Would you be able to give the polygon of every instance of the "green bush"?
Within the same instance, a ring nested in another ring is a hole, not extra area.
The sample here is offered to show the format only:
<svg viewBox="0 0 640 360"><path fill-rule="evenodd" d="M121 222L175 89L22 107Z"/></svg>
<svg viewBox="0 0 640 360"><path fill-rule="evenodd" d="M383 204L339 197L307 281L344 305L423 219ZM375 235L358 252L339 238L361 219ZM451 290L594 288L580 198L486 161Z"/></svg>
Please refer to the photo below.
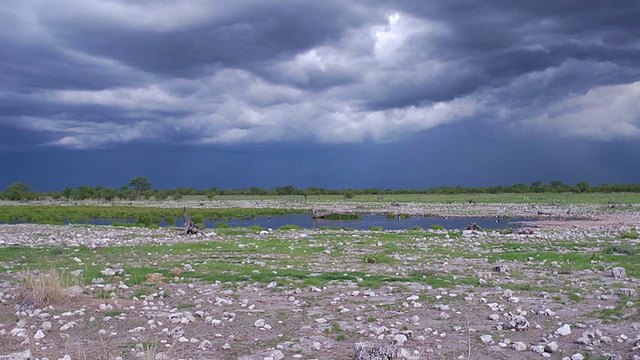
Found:
<svg viewBox="0 0 640 360"><path fill-rule="evenodd" d="M301 227L297 225L291 224L285 224L287 225L283 225L278 228L280 230L297 230L301 229Z"/></svg>
<svg viewBox="0 0 640 360"><path fill-rule="evenodd" d="M443 230L445 229L442 225L436 224L430 226L430 229L435 230Z"/></svg>
<svg viewBox="0 0 640 360"><path fill-rule="evenodd" d="M634 255L640 253L637 245L634 245L627 242L623 242L625 243L611 244L607 245L602 248L602 252L606 254L619 254Z"/></svg>
<svg viewBox="0 0 640 360"><path fill-rule="evenodd" d="M637 230L633 229L633 230L621 232L618 237L622 239L635 239L639 238L639 234L638 234Z"/></svg>

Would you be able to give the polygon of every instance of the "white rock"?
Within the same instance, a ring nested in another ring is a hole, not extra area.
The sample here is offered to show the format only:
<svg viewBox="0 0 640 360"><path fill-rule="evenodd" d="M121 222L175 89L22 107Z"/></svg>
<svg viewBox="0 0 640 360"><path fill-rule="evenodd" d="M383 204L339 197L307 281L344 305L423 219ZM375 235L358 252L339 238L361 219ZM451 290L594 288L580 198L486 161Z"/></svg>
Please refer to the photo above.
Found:
<svg viewBox="0 0 640 360"><path fill-rule="evenodd" d="M267 322L263 319L259 319L254 322L254 327L264 327L266 323Z"/></svg>
<svg viewBox="0 0 640 360"><path fill-rule="evenodd" d="M565 324L559 328L555 331L555 334L563 336L567 336L567 335L571 334L571 330L569 325L567 324Z"/></svg>
<svg viewBox="0 0 640 360"><path fill-rule="evenodd" d="M26 337L27 333L27 330L23 328L13 328L10 332L10 333L12 336L21 337Z"/></svg>
<svg viewBox="0 0 640 360"><path fill-rule="evenodd" d="M402 334L396 334L394 337L394 343L395 343L401 346L402 345L407 341L407 339L406 335Z"/></svg>
<svg viewBox="0 0 640 360"><path fill-rule="evenodd" d="M72 321L63 325L60 329L60 331L65 331L76 326L77 324L76 322Z"/></svg>
<svg viewBox="0 0 640 360"><path fill-rule="evenodd" d="M578 353L571 355L571 360L583 360L584 358L584 356L582 354Z"/></svg>
<svg viewBox="0 0 640 360"><path fill-rule="evenodd" d="M622 267L613 267L611 271L612 275L615 279L623 279L627 277L627 275L625 269Z"/></svg>
<svg viewBox="0 0 640 360"><path fill-rule="evenodd" d="M480 340L485 344L491 343L493 342L493 338L492 335L486 334L481 336L480 335Z"/></svg>
<svg viewBox="0 0 640 360"><path fill-rule="evenodd" d="M115 276L116 274L116 270L111 268L106 268L100 271L100 273L104 276L109 276L107 277Z"/></svg>
<svg viewBox="0 0 640 360"><path fill-rule="evenodd" d="M18 353L12 353L7 355L1 356L0 354L0 359L13 360L28 360L32 359L30 350L25 350L25 351Z"/></svg>
<svg viewBox="0 0 640 360"><path fill-rule="evenodd" d="M551 353L552 353L558 350L559 346L555 341L552 341L546 344L546 350Z"/></svg>
<svg viewBox="0 0 640 360"><path fill-rule="evenodd" d="M45 331L47 331L51 329L52 327L52 323L49 321L45 321L41 324L40 328Z"/></svg>
<svg viewBox="0 0 640 360"><path fill-rule="evenodd" d="M517 351L524 351L527 349L527 345L523 342L516 342L512 345L512 349L513 349Z"/></svg>
<svg viewBox="0 0 640 360"><path fill-rule="evenodd" d="M38 330L34 335L35 336L33 336L35 340L39 340L45 337L45 335L43 331L42 330Z"/></svg>
<svg viewBox="0 0 640 360"><path fill-rule="evenodd" d="M531 349L532 351L539 354L543 354L545 351L545 346L541 345L535 345L531 347Z"/></svg>
<svg viewBox="0 0 640 360"><path fill-rule="evenodd" d="M212 343L208 340L204 340L198 345L198 349L203 350L204 350L208 349L212 347Z"/></svg>

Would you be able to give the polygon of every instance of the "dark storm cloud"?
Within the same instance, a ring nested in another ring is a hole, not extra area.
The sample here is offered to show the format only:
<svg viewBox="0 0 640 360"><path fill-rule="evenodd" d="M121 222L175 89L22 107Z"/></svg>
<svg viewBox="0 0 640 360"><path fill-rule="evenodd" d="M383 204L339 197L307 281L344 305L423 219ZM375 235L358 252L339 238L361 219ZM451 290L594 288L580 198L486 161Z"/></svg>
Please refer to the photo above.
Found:
<svg viewBox="0 0 640 360"><path fill-rule="evenodd" d="M54 4L39 0L12 0L0 12L0 126L25 141L3 141L3 147L18 147L23 143L86 149L108 147L123 143L200 144L388 142L447 124L479 123L518 136L569 137L610 141L640 138L640 4L635 1L604 2L598 1L388 1L366 2L322 1L230 1L149 2L64 0Z"/></svg>
<svg viewBox="0 0 640 360"><path fill-rule="evenodd" d="M344 30L363 21L364 14L356 14L348 8L339 8L337 2L263 1L210 2L191 2L193 9L186 9L183 19L178 16L174 24L161 23L171 16L171 8L156 8L157 24L124 23L110 19L96 22L91 18L70 17L67 11L55 13L43 19L45 26L51 29L52 33L67 45L81 51L116 60L139 69L160 74L188 74L202 67L244 67L278 58L287 58L324 42L338 39ZM89 9L82 9L77 15L92 13Z"/></svg>

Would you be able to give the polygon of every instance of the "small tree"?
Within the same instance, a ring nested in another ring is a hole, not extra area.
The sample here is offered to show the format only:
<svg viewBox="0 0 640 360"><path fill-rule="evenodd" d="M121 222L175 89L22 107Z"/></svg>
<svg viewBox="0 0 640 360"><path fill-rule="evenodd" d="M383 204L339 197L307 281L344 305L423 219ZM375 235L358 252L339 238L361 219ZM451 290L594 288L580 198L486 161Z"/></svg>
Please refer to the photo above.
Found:
<svg viewBox="0 0 640 360"><path fill-rule="evenodd" d="M29 198L29 194L30 186L23 182L16 182L7 186L2 195L5 199L10 200L23 200Z"/></svg>
<svg viewBox="0 0 640 360"><path fill-rule="evenodd" d="M152 184L148 178L144 176L137 176L132 179L129 183L128 186L134 189L137 195L136 198L140 198L142 192L150 189Z"/></svg>
<svg viewBox="0 0 640 360"><path fill-rule="evenodd" d="M74 191L73 190L71 187L65 187L63 191L62 192L62 196L67 200L69 200L72 196Z"/></svg>
<svg viewBox="0 0 640 360"><path fill-rule="evenodd" d="M586 181L580 181L575 185L579 192L585 192L589 191L590 187L590 184Z"/></svg>

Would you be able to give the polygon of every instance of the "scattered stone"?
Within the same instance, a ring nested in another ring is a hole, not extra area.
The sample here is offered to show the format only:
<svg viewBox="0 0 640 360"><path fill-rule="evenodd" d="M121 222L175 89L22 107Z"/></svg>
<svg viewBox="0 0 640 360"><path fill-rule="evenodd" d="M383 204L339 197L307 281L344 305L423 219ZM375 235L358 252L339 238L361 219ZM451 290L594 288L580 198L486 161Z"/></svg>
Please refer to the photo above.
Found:
<svg viewBox="0 0 640 360"><path fill-rule="evenodd" d="M486 334L481 336L480 335L480 340L485 344L491 343L493 342L493 338L492 335Z"/></svg>
<svg viewBox="0 0 640 360"><path fill-rule="evenodd" d="M408 340L406 335L404 334L396 334L393 340L394 344L400 345L401 346Z"/></svg>
<svg viewBox="0 0 640 360"><path fill-rule="evenodd" d="M355 343L355 349L353 357L353 360L380 360L403 359L419 359L419 357L414 357L410 354L405 349L390 345L368 342Z"/></svg>
<svg viewBox="0 0 640 360"><path fill-rule="evenodd" d="M625 268L621 267L613 267L611 271L612 275L615 279L623 279L627 277L627 276Z"/></svg>
<svg viewBox="0 0 640 360"><path fill-rule="evenodd" d="M506 265L497 265L499 266L494 266L492 270L494 271L492 272L504 273L508 272L508 266Z"/></svg>
<svg viewBox="0 0 640 360"><path fill-rule="evenodd" d="M554 341L550 341L552 342L547 343L545 347L545 350L550 353L553 353L557 351L559 347L559 345Z"/></svg>
<svg viewBox="0 0 640 360"><path fill-rule="evenodd" d="M512 344L512 349L518 351L524 351L527 349L527 345L523 342L516 342Z"/></svg>
<svg viewBox="0 0 640 360"><path fill-rule="evenodd" d="M566 336L572 333L569 325L567 324L565 324L559 328L555 331L555 334L562 336Z"/></svg>
<svg viewBox="0 0 640 360"><path fill-rule="evenodd" d="M545 351L545 346L541 345L535 345L531 347L531 349L532 351L539 354L543 354Z"/></svg>
<svg viewBox="0 0 640 360"><path fill-rule="evenodd" d="M633 297L634 296L636 295L636 290L632 288L619 288L617 291L618 294L621 294Z"/></svg>
<svg viewBox="0 0 640 360"><path fill-rule="evenodd" d="M524 316L520 315L514 315L508 312L505 316L507 320L509 322L505 324L501 324L503 330L510 330L523 331L528 329L530 325L528 321Z"/></svg>
<svg viewBox="0 0 640 360"><path fill-rule="evenodd" d="M24 350L26 351L16 353L12 353L4 356L0 355L0 359L5 360L28 360L32 359L30 350Z"/></svg>

